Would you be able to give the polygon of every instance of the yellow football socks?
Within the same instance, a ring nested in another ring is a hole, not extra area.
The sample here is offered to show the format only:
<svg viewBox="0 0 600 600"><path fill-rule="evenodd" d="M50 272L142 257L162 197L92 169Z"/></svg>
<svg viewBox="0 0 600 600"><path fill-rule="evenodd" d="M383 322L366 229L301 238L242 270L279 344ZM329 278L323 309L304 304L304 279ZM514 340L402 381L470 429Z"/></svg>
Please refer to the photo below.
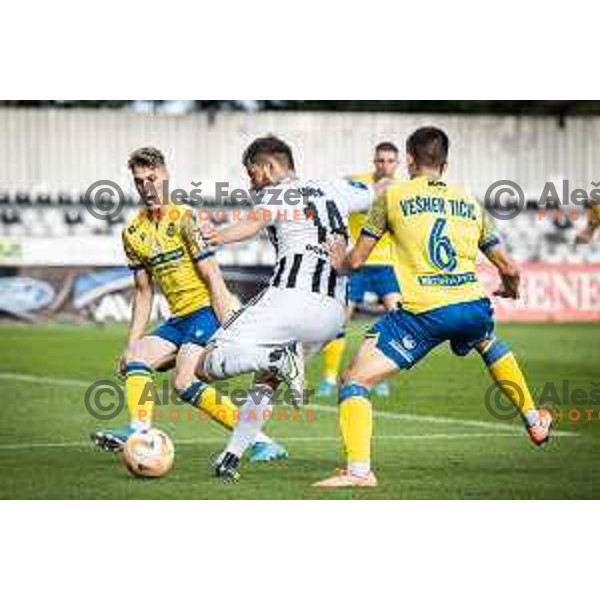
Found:
<svg viewBox="0 0 600 600"><path fill-rule="evenodd" d="M506 344L498 340L493 340L482 354L490 374L505 396L514 403L523 419L527 422L533 417L537 418L536 407L524 376L515 357Z"/></svg>
<svg viewBox="0 0 600 600"><path fill-rule="evenodd" d="M156 393L152 378L152 371L149 366L141 362L129 362L126 367L126 373L125 392L130 424L132 428L140 430L149 429L151 425L155 402Z"/></svg>
<svg viewBox="0 0 600 600"><path fill-rule="evenodd" d="M346 344L345 337L339 337L329 342L323 350L324 358L323 379L332 384L337 384L338 375Z"/></svg>
<svg viewBox="0 0 600 600"><path fill-rule="evenodd" d="M228 397L218 393L215 389L200 381L196 380L185 389L179 393L180 398L189 404L206 413L229 430L233 429L239 417L239 410L231 401Z"/></svg>
<svg viewBox="0 0 600 600"><path fill-rule="evenodd" d="M373 430L372 409L368 396L369 390L361 385L351 384L343 387L340 392L339 421L341 432L350 472L354 475L361 476L366 476L370 472L371 442Z"/></svg>
<svg viewBox="0 0 600 600"><path fill-rule="evenodd" d="M214 387L206 387L200 395L198 408L206 412L215 420L230 430L234 428L239 416L239 410L231 401L228 397L217 393Z"/></svg>

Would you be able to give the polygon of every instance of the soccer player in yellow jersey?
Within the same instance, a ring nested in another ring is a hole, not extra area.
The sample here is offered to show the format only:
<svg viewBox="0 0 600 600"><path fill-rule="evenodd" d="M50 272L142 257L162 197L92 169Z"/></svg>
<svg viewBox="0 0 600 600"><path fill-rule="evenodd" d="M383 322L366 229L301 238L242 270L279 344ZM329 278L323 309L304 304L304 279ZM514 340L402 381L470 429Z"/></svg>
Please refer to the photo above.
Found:
<svg viewBox="0 0 600 600"><path fill-rule="evenodd" d="M402 286L402 305L373 326L345 375L339 397L340 427L347 457L347 467L337 475L317 483L317 487L374 487L377 481L371 469L370 450L372 431L372 411L368 396L370 388L399 369L409 369L441 343L448 342L454 353L461 357L476 349L486 364L490 374L507 397L514 402L523 418L530 440L539 445L547 441L553 420L548 411L536 409L523 374L508 346L494 337L493 309L475 274L476 257L481 250L497 269L502 283L497 295L508 298L518 298L519 273L478 202L462 188L448 185L441 178L446 168L449 142L445 133L437 128L427 127L417 130L406 141L406 159L411 180L396 183L386 189L373 203L368 222L353 249L348 253L340 239L330 239L329 247L334 265L340 273L360 267L369 255L379 238L387 231L393 236Z"/></svg>
<svg viewBox="0 0 600 600"><path fill-rule="evenodd" d="M585 228L578 232L575 238L576 244L586 244L592 241L596 231L600 226L600 202L592 206L589 220Z"/></svg>
<svg viewBox="0 0 600 600"><path fill-rule="evenodd" d="M126 396L130 425L124 429L99 431L93 434L94 441L105 450L120 451L131 433L150 429L154 405L153 371L175 365L172 380L174 389L182 400L207 413L230 430L234 427L237 410L227 397L217 395L214 389L199 381L193 373L200 353L231 312L232 298L225 284L213 250L204 243L189 207L169 205L169 198L164 198L164 185L169 177L163 154L157 148L145 147L131 154L128 164L137 190L147 207L124 228L122 235L124 250L135 280L132 315L126 348L119 360L119 371L125 376ZM172 316L151 333L145 334L150 315L153 297L153 280L166 297ZM262 434L251 449L251 461L261 461L286 457L286 450Z"/></svg>
<svg viewBox="0 0 600 600"><path fill-rule="evenodd" d="M375 294L387 311L393 310L400 300L400 288L394 267L393 243L390 235L386 233L381 237L363 266L353 271L349 279L347 322L352 318L356 305L361 303L368 292ZM375 147L374 164L374 171L366 173L351 175L349 179L368 184L373 184L385 179L393 179L398 166L398 149L392 142L381 142ZM316 394L323 397L331 396L336 388L341 362L345 348L345 339L343 331L338 337L327 344L324 349L324 367L323 378ZM356 243L368 217L368 212L358 212L350 215L348 224L351 242ZM382 381L374 389L375 393L381 396L389 396L389 387L386 381Z"/></svg>

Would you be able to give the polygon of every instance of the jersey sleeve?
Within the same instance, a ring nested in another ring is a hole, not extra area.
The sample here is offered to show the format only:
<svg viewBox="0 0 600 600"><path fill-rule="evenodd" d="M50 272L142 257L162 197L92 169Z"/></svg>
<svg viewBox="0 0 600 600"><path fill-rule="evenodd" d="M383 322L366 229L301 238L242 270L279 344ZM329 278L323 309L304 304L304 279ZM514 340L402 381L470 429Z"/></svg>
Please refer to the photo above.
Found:
<svg viewBox="0 0 600 600"><path fill-rule="evenodd" d="M482 209L482 223L479 241L479 249L484 253L493 247L502 243L501 238L494 226L490 217L486 211Z"/></svg>
<svg viewBox="0 0 600 600"><path fill-rule="evenodd" d="M122 240L124 252L127 260L127 265L131 270L136 271L144 268L143 262L139 257L135 251L128 237L126 229L124 229L122 235Z"/></svg>
<svg viewBox="0 0 600 600"><path fill-rule="evenodd" d="M180 224L180 235L191 256L194 261L198 261L203 260L215 254L214 249L207 244L202 237L196 217L191 213L186 213Z"/></svg>
<svg viewBox="0 0 600 600"><path fill-rule="evenodd" d="M387 191L379 195L371 205L368 217L366 222L360 233L376 239L380 239L385 234L388 229L387 196Z"/></svg>

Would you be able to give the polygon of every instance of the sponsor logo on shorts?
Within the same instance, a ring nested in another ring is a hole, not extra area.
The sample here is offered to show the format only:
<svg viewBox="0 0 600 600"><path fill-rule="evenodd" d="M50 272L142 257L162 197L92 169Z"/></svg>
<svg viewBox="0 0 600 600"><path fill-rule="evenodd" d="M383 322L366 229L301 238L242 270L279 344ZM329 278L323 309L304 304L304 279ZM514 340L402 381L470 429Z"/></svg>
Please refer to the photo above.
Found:
<svg viewBox="0 0 600 600"><path fill-rule="evenodd" d="M415 339L411 336L409 335L405 335L402 339L401 341L404 348L408 350L412 350L416 347L416 343Z"/></svg>

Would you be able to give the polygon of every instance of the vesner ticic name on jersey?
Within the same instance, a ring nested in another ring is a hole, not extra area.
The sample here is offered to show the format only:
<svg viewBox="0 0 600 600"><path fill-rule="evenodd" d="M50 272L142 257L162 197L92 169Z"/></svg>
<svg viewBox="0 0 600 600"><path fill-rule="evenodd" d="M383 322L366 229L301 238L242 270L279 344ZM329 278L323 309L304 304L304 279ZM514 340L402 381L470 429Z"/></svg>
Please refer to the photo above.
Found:
<svg viewBox="0 0 600 600"><path fill-rule="evenodd" d="M399 201L403 216L408 217L425 213L449 215L453 217L476 221L477 217L474 204L461 199L444 199L443 197L429 196L415 196L417 197L403 199Z"/></svg>

